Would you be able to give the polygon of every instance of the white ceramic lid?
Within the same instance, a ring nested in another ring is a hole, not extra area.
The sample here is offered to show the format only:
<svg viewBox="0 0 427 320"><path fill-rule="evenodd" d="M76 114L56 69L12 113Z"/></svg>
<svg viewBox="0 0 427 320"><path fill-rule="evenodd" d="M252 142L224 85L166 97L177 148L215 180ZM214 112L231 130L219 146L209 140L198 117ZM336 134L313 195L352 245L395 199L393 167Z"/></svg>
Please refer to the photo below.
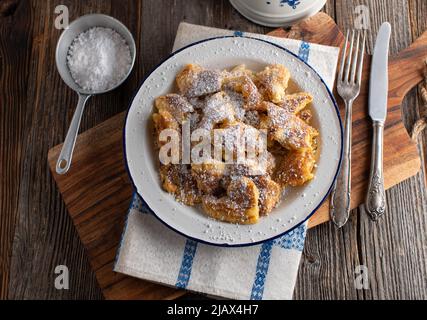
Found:
<svg viewBox="0 0 427 320"><path fill-rule="evenodd" d="M288 26L313 15L320 11L325 4L327 0L229 0L235 9L248 19L258 24L273 27Z"/></svg>

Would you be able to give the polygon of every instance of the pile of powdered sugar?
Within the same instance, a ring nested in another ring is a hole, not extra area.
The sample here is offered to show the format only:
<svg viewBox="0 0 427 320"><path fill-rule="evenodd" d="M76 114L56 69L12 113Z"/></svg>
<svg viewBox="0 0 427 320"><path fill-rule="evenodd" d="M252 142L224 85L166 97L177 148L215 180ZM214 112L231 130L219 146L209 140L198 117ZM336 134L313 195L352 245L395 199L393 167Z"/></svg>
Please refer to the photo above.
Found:
<svg viewBox="0 0 427 320"><path fill-rule="evenodd" d="M94 27L78 35L73 41L69 49L67 57L68 67L75 82L82 88L89 91L103 91L108 90L114 87L124 79L131 67L132 59L130 49L124 38L118 33L110 28L98 27Z"/></svg>

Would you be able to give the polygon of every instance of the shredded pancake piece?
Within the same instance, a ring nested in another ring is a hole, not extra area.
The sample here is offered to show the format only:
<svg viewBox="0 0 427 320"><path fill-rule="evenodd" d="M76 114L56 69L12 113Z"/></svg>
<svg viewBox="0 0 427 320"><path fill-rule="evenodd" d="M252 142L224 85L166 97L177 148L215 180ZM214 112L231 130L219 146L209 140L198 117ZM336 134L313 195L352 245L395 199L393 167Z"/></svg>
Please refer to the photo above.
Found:
<svg viewBox="0 0 427 320"><path fill-rule="evenodd" d="M272 138L281 144L285 148L293 150L303 150L312 149L313 139L318 136L317 130L310 126L298 117L271 103L268 107L269 126Z"/></svg>
<svg viewBox="0 0 427 320"><path fill-rule="evenodd" d="M231 90L242 94L244 101L244 109L249 110L256 110L259 104L262 100L262 97L258 90L258 89L251 77L246 75L242 75L244 76L234 77L228 78L224 80L224 86L226 90Z"/></svg>
<svg viewBox="0 0 427 320"><path fill-rule="evenodd" d="M156 136L155 144L157 148L159 148L167 142L163 141L160 141L160 135L163 130L170 129L176 131L180 136L181 129L180 125L170 112L164 109L163 109L152 115L152 119L153 119Z"/></svg>
<svg viewBox="0 0 427 320"><path fill-rule="evenodd" d="M279 183L282 187L289 186L295 187L303 185L314 178L313 170L315 163L315 158L313 152L309 150L303 151L290 151L285 155L280 163L275 177L275 181Z"/></svg>
<svg viewBox="0 0 427 320"><path fill-rule="evenodd" d="M290 94L292 95L286 95L284 98L278 105L284 109L288 112L294 114L296 114L303 110L308 104L312 102L313 98L310 93L303 92L299 92L301 93Z"/></svg>
<svg viewBox="0 0 427 320"><path fill-rule="evenodd" d="M193 175L197 183L199 190L207 194L214 194L219 192L221 188L221 182L224 177L227 173L227 167L225 162L213 161L206 162L201 164L193 164L192 167Z"/></svg>
<svg viewBox="0 0 427 320"><path fill-rule="evenodd" d="M197 182L192 175L191 171L186 165L176 164L170 164L166 165L160 165L160 175L162 183L164 190L170 193L175 195L176 199L186 205L193 206L201 202L201 195L200 191L197 186Z"/></svg>
<svg viewBox="0 0 427 320"><path fill-rule="evenodd" d="M259 191L259 214L262 216L268 215L275 207L279 203L281 196L281 186L270 178L269 176L255 176L253 180Z"/></svg>
<svg viewBox="0 0 427 320"><path fill-rule="evenodd" d="M204 196L202 199L202 206L206 213L211 217L218 220L231 223L248 224L253 224L257 222L259 218L259 208L258 204L259 198L259 192L254 182L248 178L243 177L239 179L233 179L228 186L226 195L220 198L210 195Z"/></svg>
<svg viewBox="0 0 427 320"><path fill-rule="evenodd" d="M177 85L181 93L185 96L189 98L197 97L218 92L220 91L222 86L223 76L222 72L214 70L207 70L198 65L193 64L189 64L177 75L176 79Z"/></svg>
<svg viewBox="0 0 427 320"><path fill-rule="evenodd" d="M264 98L264 100L273 102L274 103L280 103L284 98L286 94L286 91L290 77L290 73L287 68L279 64L275 64L267 67L256 75L256 84Z"/></svg>
<svg viewBox="0 0 427 320"><path fill-rule="evenodd" d="M186 119L188 114L193 112L194 110L193 106L188 102L186 98L180 95L176 94L167 94L167 95L159 97L155 100L155 105L158 110L163 110L167 111L172 114L176 121L181 125Z"/></svg>
<svg viewBox="0 0 427 320"><path fill-rule="evenodd" d="M234 121L235 116L234 109L229 100L229 98L225 92L219 92L211 96L206 99L206 104L203 110L203 117L200 123L200 127L204 129L211 130L218 124L228 121Z"/></svg>

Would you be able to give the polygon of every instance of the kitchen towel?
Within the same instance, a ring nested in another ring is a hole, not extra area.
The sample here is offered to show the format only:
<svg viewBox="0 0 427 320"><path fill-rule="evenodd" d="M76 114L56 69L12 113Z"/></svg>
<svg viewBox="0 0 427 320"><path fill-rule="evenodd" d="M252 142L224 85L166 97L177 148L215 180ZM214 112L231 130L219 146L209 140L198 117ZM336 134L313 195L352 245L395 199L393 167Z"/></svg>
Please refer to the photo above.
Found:
<svg viewBox="0 0 427 320"><path fill-rule="evenodd" d="M139 196L135 194L131 202L121 243L117 255L114 271L139 278L163 284L219 297L234 299L292 299L293 293L307 228L307 222L277 239L256 246L232 248L226 248L207 245L186 238L169 229L146 210ZM184 23L180 23L173 50L177 50L192 43L217 36L233 35L260 38L282 46L293 52L312 66L321 76L329 87L333 87L338 57L339 48L325 46L299 41L243 32L218 29Z"/></svg>

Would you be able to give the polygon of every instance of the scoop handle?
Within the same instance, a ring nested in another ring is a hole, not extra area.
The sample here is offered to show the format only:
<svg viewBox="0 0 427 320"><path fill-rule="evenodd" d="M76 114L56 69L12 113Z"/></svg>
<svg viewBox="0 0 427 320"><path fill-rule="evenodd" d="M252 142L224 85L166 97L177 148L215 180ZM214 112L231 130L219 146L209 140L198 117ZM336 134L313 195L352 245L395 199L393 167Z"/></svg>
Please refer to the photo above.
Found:
<svg viewBox="0 0 427 320"><path fill-rule="evenodd" d="M76 140L78 134L82 116L84 111L87 100L91 97L89 96L91 95L79 94L78 104L73 117L67 134L60 154L56 166L56 172L61 175L67 173L71 165L72 158L73 152L75 146Z"/></svg>

